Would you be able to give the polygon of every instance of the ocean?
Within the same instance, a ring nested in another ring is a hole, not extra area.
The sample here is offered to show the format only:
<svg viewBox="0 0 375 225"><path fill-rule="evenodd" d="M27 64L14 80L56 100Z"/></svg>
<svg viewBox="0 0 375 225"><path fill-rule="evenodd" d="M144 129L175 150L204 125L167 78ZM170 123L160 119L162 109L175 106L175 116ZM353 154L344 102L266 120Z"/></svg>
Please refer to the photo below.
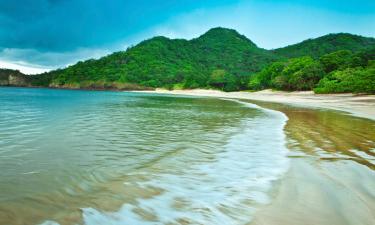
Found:
<svg viewBox="0 0 375 225"><path fill-rule="evenodd" d="M288 118L281 112L263 108L253 104L225 99L161 95L125 92L89 91L25 88L0 88L0 224L191 224L248 224L258 208L270 202L270 191L275 183L288 171L289 161L284 128Z"/></svg>

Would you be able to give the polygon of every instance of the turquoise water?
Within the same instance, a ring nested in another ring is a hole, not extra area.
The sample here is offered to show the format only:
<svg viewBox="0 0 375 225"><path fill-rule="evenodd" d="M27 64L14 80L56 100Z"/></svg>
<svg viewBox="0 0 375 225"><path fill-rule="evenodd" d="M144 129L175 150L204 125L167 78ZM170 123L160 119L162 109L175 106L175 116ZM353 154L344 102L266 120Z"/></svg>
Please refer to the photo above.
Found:
<svg viewBox="0 0 375 225"><path fill-rule="evenodd" d="M283 129L287 118L281 113L261 108L251 104L221 99L142 94L137 93L15 88L0 88L0 224L243 224L250 221L257 207L269 202L269 191L273 183L285 173L288 167Z"/></svg>

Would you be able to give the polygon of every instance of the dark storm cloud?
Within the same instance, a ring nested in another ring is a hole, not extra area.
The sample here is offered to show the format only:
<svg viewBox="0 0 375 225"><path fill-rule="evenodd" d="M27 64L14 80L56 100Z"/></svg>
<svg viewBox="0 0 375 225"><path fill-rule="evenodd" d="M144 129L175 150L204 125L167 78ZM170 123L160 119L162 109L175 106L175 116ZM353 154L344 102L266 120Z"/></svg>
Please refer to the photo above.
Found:
<svg viewBox="0 0 375 225"><path fill-rule="evenodd" d="M129 45L154 35L166 35L170 37L185 38L195 37L215 26L224 26L234 28L251 38L265 48L282 46L286 44L286 40L295 42L331 32L351 32L364 35L373 36L375 8L375 2L370 0L332 0L328 1L318 0L174 0L138 0L134 1L126 0L0 0L0 67L6 67L10 64L14 64L15 69L18 65L51 68L63 67L81 60L100 57L113 51L123 50Z"/></svg>
<svg viewBox="0 0 375 225"><path fill-rule="evenodd" d="M213 4L213 2L200 3L192 0L184 1L175 1L171 0L167 1L143 0L131 1L109 0L21 0L23 1L10 0L6 1L0 0L0 47L7 48L17 48L36 49L39 51L68 51L80 47L88 47L99 46L119 40L130 34L137 32L150 26L156 24L181 11Z"/></svg>

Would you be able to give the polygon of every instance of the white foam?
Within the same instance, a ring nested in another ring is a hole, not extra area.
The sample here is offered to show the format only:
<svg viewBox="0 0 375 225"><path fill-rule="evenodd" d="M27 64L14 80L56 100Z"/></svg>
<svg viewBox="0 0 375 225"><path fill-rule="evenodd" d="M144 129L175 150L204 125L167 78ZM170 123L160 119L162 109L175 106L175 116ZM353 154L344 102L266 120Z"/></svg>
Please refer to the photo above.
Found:
<svg viewBox="0 0 375 225"><path fill-rule="evenodd" d="M245 224L249 222L257 207L270 201L268 194L273 181L277 180L287 171L289 163L283 129L288 117L280 112L261 108L253 104L238 102L252 108L256 108L263 111L264 115L244 120L238 132L229 139L221 151L215 153L215 159L210 162L199 164L181 165L181 169L175 173L171 171L159 174L149 172L149 180L137 182L144 187L150 187L165 190L161 194L150 198L138 198L136 204L126 204L117 212L101 212L92 208L82 208L84 223L88 225L105 224L119 225L124 224L174 224L184 220L192 224ZM135 212L141 210L155 216L154 220L146 220ZM174 207L175 202L184 202L183 206L178 208ZM144 171L140 171L144 176Z"/></svg>
<svg viewBox="0 0 375 225"><path fill-rule="evenodd" d="M60 224L54 221L46 220L48 221L46 221L39 225L60 225Z"/></svg>

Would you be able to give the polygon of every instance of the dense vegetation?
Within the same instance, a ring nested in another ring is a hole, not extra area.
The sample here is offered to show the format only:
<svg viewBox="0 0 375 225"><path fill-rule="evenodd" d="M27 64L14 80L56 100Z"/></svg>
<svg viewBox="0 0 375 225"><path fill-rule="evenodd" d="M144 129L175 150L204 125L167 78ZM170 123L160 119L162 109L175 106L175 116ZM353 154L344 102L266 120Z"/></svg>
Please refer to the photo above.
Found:
<svg viewBox="0 0 375 225"><path fill-rule="evenodd" d="M374 66L375 54L375 48L357 53L346 50L342 50L324 55L317 59L307 56L275 62L267 66L262 70L254 75L249 82L249 88L256 90L271 88L282 90L313 90L317 93L337 93L352 92L375 93L375 70Z"/></svg>
<svg viewBox="0 0 375 225"><path fill-rule="evenodd" d="M320 93L353 91L358 92L373 92L372 82L366 82L373 77L373 51L368 50L375 47L375 39L348 34L331 34L315 39L306 40L298 44L271 51L259 48L251 41L234 30L222 28L213 28L198 38L190 40L176 39L169 39L165 37L156 37L142 42L124 51L117 52L96 60L92 59L61 69L28 78L29 84L33 86L47 86L51 87L101 89L142 89L146 87L161 87L170 89L183 88L214 88L226 91L272 88L284 90L314 90ZM359 80L364 81L369 85L364 89ZM351 85L355 79L356 84Z"/></svg>
<svg viewBox="0 0 375 225"><path fill-rule="evenodd" d="M360 93L375 93L375 51L372 51L372 53L367 61L363 61L363 58L358 58L362 60L358 61L354 57L354 61L349 61L349 64L345 64L341 65L338 69L332 71L326 76L320 80L317 86L314 90L317 93L343 93L347 92Z"/></svg>
<svg viewBox="0 0 375 225"><path fill-rule="evenodd" d="M370 46L374 47L375 43L375 38L366 38L361 36L344 33L339 33L337 34L330 34L314 39L309 39L297 44L291 45L286 47L273 50L273 52L277 54L288 58L292 58L306 56L310 56L315 59L317 59L326 54L341 50L349 50L355 52L364 51L368 50Z"/></svg>
<svg viewBox="0 0 375 225"><path fill-rule="evenodd" d="M163 37L154 37L124 51L114 53L98 60L90 60L78 63L65 69L53 71L47 74L46 79L39 79L35 84L44 85L88 88L92 87L109 86L127 83L150 87L179 88L218 88L228 91L246 89L250 74L256 72L269 63L280 58L273 53L259 48L247 38L233 30L221 28L214 28L198 38L189 41L185 40L173 40ZM218 81L217 71L220 71L223 81Z"/></svg>

